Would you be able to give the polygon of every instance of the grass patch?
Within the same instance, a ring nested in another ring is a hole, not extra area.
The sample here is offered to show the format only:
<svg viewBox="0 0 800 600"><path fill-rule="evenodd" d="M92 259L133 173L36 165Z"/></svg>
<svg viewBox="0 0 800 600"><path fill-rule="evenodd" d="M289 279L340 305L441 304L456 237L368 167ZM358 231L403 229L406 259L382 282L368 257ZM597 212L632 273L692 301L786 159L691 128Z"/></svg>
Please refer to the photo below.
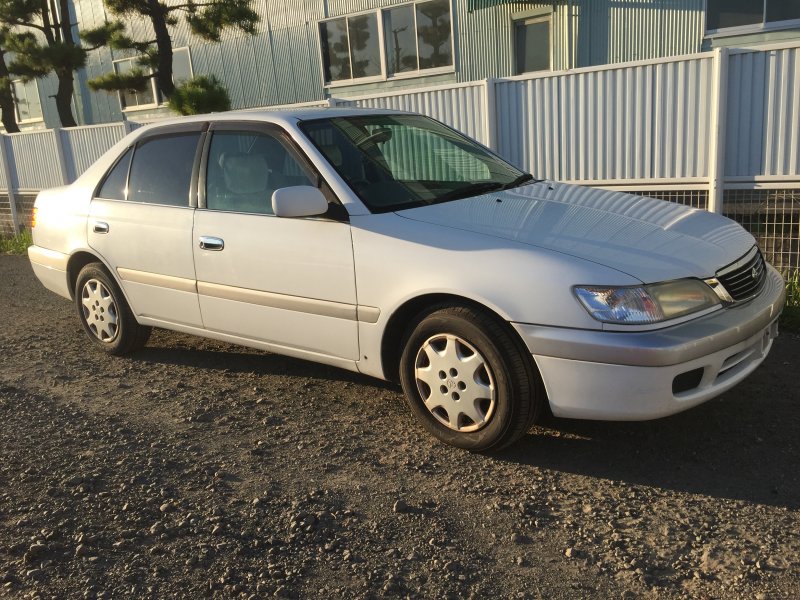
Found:
<svg viewBox="0 0 800 600"><path fill-rule="evenodd" d="M794 272L785 274L786 282L786 294L787 292L786 304L781 319L781 326L784 330L796 333L800 333L800 270L795 270Z"/></svg>
<svg viewBox="0 0 800 600"><path fill-rule="evenodd" d="M25 254L29 246L32 245L32 235L29 230L25 230L18 235L10 236L0 235L0 254Z"/></svg>

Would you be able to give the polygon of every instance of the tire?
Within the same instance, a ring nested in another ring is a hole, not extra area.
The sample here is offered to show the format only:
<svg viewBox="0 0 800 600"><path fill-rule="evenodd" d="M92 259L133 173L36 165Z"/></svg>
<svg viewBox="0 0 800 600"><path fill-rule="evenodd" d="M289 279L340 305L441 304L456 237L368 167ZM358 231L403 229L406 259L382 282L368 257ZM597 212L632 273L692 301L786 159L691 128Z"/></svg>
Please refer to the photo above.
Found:
<svg viewBox="0 0 800 600"><path fill-rule="evenodd" d="M141 349L146 343L153 328L140 325L136 320L116 282L101 263L94 262L86 265L80 272L76 281L74 298L78 316L85 331L96 347L112 355L123 355Z"/></svg>
<svg viewBox="0 0 800 600"><path fill-rule="evenodd" d="M447 444L476 452L500 450L516 441L528 431L543 409L545 402L543 385L530 355L504 322L482 311L465 306L441 305L420 316L411 324L404 339L400 365L400 379L408 403L415 416L431 434Z"/></svg>

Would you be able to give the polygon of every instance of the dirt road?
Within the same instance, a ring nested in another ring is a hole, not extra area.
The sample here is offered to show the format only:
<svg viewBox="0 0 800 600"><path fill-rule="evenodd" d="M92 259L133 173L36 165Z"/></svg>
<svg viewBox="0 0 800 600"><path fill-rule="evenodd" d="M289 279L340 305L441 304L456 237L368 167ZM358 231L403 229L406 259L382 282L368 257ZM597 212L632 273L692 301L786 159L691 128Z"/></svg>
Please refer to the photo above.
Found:
<svg viewBox="0 0 800 600"><path fill-rule="evenodd" d="M69 303L42 289L23 257L0 256L0 597L164 598L169 597L410 598L798 598L800 589L800 338L782 335L767 362L742 385L719 399L680 415L651 423L597 423L551 420L510 449L496 456L473 455L437 444L414 423L397 387L336 369L158 330L145 350L129 358L111 358L91 350Z"/></svg>

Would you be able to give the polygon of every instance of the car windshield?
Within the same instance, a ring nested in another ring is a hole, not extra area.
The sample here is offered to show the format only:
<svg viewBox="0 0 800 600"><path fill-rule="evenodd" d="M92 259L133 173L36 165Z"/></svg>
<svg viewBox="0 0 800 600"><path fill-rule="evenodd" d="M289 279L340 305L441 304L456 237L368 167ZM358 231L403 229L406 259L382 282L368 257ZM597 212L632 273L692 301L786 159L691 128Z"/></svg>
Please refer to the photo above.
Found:
<svg viewBox="0 0 800 600"><path fill-rule="evenodd" d="M301 129L372 212L385 212L448 201L518 186L534 178L504 161L471 139L430 118L417 115L389 115L383 114L310 120L300 123Z"/></svg>

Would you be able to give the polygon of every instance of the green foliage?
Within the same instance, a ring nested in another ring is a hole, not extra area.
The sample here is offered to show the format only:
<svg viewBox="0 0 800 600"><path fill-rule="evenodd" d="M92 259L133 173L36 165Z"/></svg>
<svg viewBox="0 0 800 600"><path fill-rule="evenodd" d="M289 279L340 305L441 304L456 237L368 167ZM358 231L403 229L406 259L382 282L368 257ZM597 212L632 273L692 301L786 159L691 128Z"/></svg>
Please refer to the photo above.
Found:
<svg viewBox="0 0 800 600"><path fill-rule="evenodd" d="M182 115L202 114L230 110L231 105L229 96L226 90L215 76L197 76L177 87L169 100L169 105L171 109Z"/></svg>
<svg viewBox="0 0 800 600"><path fill-rule="evenodd" d="M786 305L788 306L800 308L800 270L793 270L795 271L785 273L787 300Z"/></svg>
<svg viewBox="0 0 800 600"><path fill-rule="evenodd" d="M86 62L86 51L73 44L60 41L55 41L49 44L42 44L33 33L27 32L9 36L7 50L15 54L9 65L10 71L21 77L23 81L28 81L46 76L53 71L64 70L71 72L84 66Z"/></svg>
<svg viewBox="0 0 800 600"><path fill-rule="evenodd" d="M140 53L146 53L153 45L149 42L138 42L127 35L125 24L119 21L110 21L96 28L81 29L80 36L90 51L105 46L120 50L130 50Z"/></svg>
<svg viewBox="0 0 800 600"><path fill-rule="evenodd" d="M254 34L259 17L251 7L252 0L210 0L202 1L188 0L184 3L154 2L150 0L103 0L106 6L112 14L122 17L141 17L150 23L153 34L150 39L140 41L132 38L126 31L126 26L121 22L113 22L82 33L81 37L92 49L107 46L114 49L135 51L138 56L138 63L151 71L163 95L169 100L175 92L171 65L172 43L167 29L178 24L179 16L182 12L193 33L208 41L219 41L223 30L227 28L237 28L249 34ZM190 107L195 105L212 106L215 111L225 99L219 93L220 83L208 87L208 82L202 83L211 95L207 101L201 101L197 95L203 87L189 87L184 92L191 95L176 101L180 107ZM109 91L121 91L127 89L140 89L132 87L129 80L106 75L88 82L91 88Z"/></svg>
<svg viewBox="0 0 800 600"><path fill-rule="evenodd" d="M54 97L61 124L68 127L76 125L71 103L74 89L74 71L86 65L86 50L75 44L71 27L66 16L66 22L56 17L56 2L46 2L39 0L0 0L0 22L4 30L2 36L4 49L13 54L13 60L8 66L11 73L19 76L26 81L46 76L52 73L58 78L58 89Z"/></svg>
<svg viewBox="0 0 800 600"><path fill-rule="evenodd" d="M125 73L118 73L110 72L96 78L89 80L87 83L90 89L94 91L121 91L140 92L146 89L152 76L137 68L135 68L130 71Z"/></svg>
<svg viewBox="0 0 800 600"><path fill-rule="evenodd" d="M0 235L0 254L24 254L27 252L27 248L32 245L32 233L28 230L24 230L19 235L9 236Z"/></svg>
<svg viewBox="0 0 800 600"><path fill-rule="evenodd" d="M256 25L259 19L258 15L251 9L249 0L214 1L200 10L195 4L187 16L187 20L194 34L210 41L219 41L223 30L230 27L236 28L252 36L256 31Z"/></svg>
<svg viewBox="0 0 800 600"><path fill-rule="evenodd" d="M784 273L786 281L786 303L781 317L780 326L785 330L800 334L800 270L796 270Z"/></svg>

